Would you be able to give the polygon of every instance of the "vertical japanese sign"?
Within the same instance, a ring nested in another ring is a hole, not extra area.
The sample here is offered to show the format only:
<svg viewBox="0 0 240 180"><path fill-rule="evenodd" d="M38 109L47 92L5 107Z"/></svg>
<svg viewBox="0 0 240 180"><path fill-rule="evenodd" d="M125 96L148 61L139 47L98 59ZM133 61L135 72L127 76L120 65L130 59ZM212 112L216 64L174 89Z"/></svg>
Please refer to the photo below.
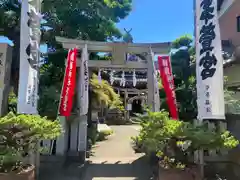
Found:
<svg viewBox="0 0 240 180"><path fill-rule="evenodd" d="M178 112L177 108L176 99L174 88L174 81L171 66L170 57L168 56L158 56L158 60L160 75L164 89L166 93L167 99L167 103L169 108L170 114L172 118L177 120L178 118Z"/></svg>
<svg viewBox="0 0 240 180"><path fill-rule="evenodd" d="M224 95L223 86L223 66L222 51L218 18L217 9L217 0L196 0L196 63L196 67L197 93L198 97L197 101L198 105L198 119L225 119Z"/></svg>
<svg viewBox="0 0 240 180"><path fill-rule="evenodd" d="M18 113L33 114L38 114L37 108L38 94L38 67L40 52L39 54L40 34L41 34L40 27L41 16L39 11L40 7L40 0L27 1L29 0L22 0L21 10L20 43L20 60L19 81L18 102L17 111Z"/></svg>
<svg viewBox="0 0 240 180"><path fill-rule="evenodd" d="M76 64L77 54L77 50L76 48L73 50L69 50L67 59L67 63L65 73L62 90L61 95L61 97L59 109L59 115L62 116L66 116L66 117L71 115L71 112L73 103L73 99L76 81Z"/></svg>
<svg viewBox="0 0 240 180"><path fill-rule="evenodd" d="M80 91L81 96L80 97L80 115L86 115L88 113L89 97L88 92L89 82L88 65L88 59L89 55L88 54L87 45L85 45L85 46L82 50L81 58L80 75L79 81Z"/></svg>

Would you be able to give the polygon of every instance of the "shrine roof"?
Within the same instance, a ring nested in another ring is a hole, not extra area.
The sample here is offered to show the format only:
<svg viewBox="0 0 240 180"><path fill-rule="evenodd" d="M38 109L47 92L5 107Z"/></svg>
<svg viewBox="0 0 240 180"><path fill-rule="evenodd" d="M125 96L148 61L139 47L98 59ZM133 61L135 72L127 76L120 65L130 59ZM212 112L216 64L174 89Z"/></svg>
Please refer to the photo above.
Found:
<svg viewBox="0 0 240 180"><path fill-rule="evenodd" d="M58 42L65 43L69 43L78 45L79 44L92 44L105 45L109 44L110 45L116 43L123 43L131 45L141 46L145 46L149 47L149 46L153 47L166 46L171 46L171 42L167 42L151 43L128 43L115 41L113 42L94 41L83 40L73 39L65 38L57 36L56 39Z"/></svg>
<svg viewBox="0 0 240 180"><path fill-rule="evenodd" d="M150 43L133 43L115 42L109 42L91 41L81 40L64 38L62 37L56 37L56 41L63 44L63 47L67 49L76 47L80 49L86 44L88 45L88 49L91 51L112 51L113 48L115 44L127 44L128 48L129 48L132 50L139 48L139 49L143 50L147 48L151 47L153 52L158 53L162 53L161 49L163 49L169 51L170 51L171 46L171 42Z"/></svg>

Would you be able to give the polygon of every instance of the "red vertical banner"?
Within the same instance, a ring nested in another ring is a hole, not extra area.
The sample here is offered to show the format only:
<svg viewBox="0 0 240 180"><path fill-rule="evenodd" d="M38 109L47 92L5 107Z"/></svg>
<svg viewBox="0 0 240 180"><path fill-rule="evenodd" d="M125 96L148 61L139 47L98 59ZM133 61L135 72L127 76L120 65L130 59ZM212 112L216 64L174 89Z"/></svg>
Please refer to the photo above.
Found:
<svg viewBox="0 0 240 180"><path fill-rule="evenodd" d="M174 88L174 79L173 77L171 65L170 58L169 56L158 56L158 62L160 73L160 75L165 92L166 92L167 102L169 109L171 117L176 120L178 119L178 112L176 102L176 98Z"/></svg>
<svg viewBox="0 0 240 180"><path fill-rule="evenodd" d="M76 48L74 49L70 49L68 53L67 61L64 79L62 89L60 102L59 109L59 115L62 116L70 116L72 108L73 102L73 98L75 89L76 81L76 72L77 50Z"/></svg>

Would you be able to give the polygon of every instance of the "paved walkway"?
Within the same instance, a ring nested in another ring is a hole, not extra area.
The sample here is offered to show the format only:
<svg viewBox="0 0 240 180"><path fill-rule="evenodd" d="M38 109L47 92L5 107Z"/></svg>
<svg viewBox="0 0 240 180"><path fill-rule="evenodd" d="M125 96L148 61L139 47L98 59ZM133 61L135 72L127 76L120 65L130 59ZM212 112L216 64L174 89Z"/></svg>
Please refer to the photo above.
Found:
<svg viewBox="0 0 240 180"><path fill-rule="evenodd" d="M123 126L111 126L114 132L113 136L110 136L108 140L98 143L93 150L93 156L89 157L90 164L86 171L85 175L83 180L150 180L151 175L151 171L149 166L142 154L135 154L131 146L131 137L138 134L139 127L136 125L125 125Z"/></svg>

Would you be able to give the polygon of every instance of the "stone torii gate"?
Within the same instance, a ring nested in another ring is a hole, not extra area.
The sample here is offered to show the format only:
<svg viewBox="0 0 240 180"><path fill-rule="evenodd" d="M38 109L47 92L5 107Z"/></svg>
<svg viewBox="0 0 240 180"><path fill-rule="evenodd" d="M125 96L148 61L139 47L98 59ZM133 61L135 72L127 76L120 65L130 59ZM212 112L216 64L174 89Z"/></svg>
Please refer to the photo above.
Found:
<svg viewBox="0 0 240 180"><path fill-rule="evenodd" d="M147 71L147 102L148 106L152 108L153 111L158 111L159 109L156 105L154 97L155 91L154 86L155 88L156 83L154 79L154 54L168 54L170 51L170 42L162 43L134 43L112 42L105 42L87 41L71 39L64 38L60 37L56 37L56 40L62 44L64 49L77 48L80 52L87 45L88 52L108 52L112 54L112 60L93 60L89 59L88 64L90 71L94 68L104 69L123 70L130 71L134 69L137 71ZM127 61L127 53L140 54L146 54L146 60L142 60L137 62L131 61ZM57 155L64 155L66 147L65 137L61 137L57 146ZM81 138L71 137L71 141L80 141ZM81 63L81 59L79 57L77 60L77 67L79 68ZM79 136L83 136L83 134L79 134ZM82 116L80 119L82 120ZM87 149L83 149L84 151Z"/></svg>

